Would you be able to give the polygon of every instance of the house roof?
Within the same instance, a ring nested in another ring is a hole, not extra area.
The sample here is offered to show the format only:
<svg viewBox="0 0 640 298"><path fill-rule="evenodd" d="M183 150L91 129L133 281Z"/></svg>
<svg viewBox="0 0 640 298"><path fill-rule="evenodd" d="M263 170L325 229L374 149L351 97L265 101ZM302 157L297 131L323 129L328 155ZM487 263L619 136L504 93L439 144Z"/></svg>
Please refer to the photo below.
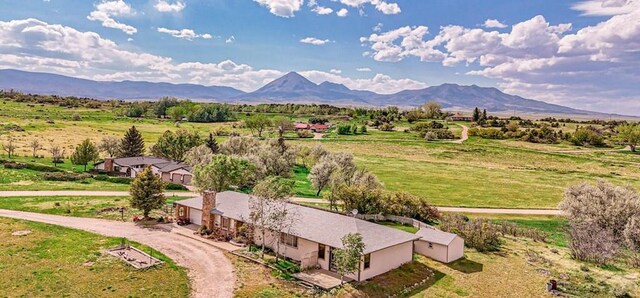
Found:
<svg viewBox="0 0 640 298"><path fill-rule="evenodd" d="M449 245L458 235L446 232L433 228L422 228L415 234L421 237L420 241L421 240L438 244L445 245Z"/></svg>
<svg viewBox="0 0 640 298"><path fill-rule="evenodd" d="M296 123L295 126L296 129L307 129L309 128L309 124L301 123Z"/></svg>
<svg viewBox="0 0 640 298"><path fill-rule="evenodd" d="M137 157L132 157L118 158L114 159L114 163L123 166L127 166L127 167L139 165L154 165L158 166L158 165L170 163L171 161L166 159L150 156L141 156Z"/></svg>
<svg viewBox="0 0 640 298"><path fill-rule="evenodd" d="M159 168L159 172L171 172L180 169L185 169L185 170L190 172L191 170L191 166L183 163L170 162L166 164Z"/></svg>
<svg viewBox="0 0 640 298"><path fill-rule="evenodd" d="M420 236L366 221L343 215L308 207L288 203L287 209L294 214L296 219L291 234L299 237L334 247L342 247L341 237L349 233L358 233L362 235L365 246L364 253L368 253L396 245L419 239ZM242 221L247 221L250 213L249 208L250 196L242 193L227 191L216 194L216 208L211 212L227 217ZM197 209L202 209L202 197L197 197L177 202L175 203Z"/></svg>
<svg viewBox="0 0 640 298"><path fill-rule="evenodd" d="M319 129L328 129L328 125L320 124L315 124L311 126L312 128Z"/></svg>

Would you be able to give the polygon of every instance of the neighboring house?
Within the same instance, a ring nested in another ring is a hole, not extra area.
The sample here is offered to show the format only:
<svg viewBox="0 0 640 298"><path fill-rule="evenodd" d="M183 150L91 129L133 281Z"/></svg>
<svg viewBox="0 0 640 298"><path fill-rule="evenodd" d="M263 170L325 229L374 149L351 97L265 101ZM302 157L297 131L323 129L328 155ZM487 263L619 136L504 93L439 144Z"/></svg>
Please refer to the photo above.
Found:
<svg viewBox="0 0 640 298"><path fill-rule="evenodd" d="M308 130L310 129L310 125L305 123L296 123L294 126L295 130L297 131L304 130Z"/></svg>
<svg viewBox="0 0 640 298"><path fill-rule="evenodd" d="M418 253L433 259L445 263L449 263L464 257L464 239L455 234L446 232L433 228L421 228L415 235L422 237L414 243L414 250Z"/></svg>
<svg viewBox="0 0 640 298"><path fill-rule="evenodd" d="M465 115L459 112L454 115L450 117L452 121L466 121L470 122L473 121L473 117L469 116L465 116Z"/></svg>
<svg viewBox="0 0 640 298"><path fill-rule="evenodd" d="M327 131L329 127L328 125L322 124L313 124L312 126L311 124L310 130L317 133L323 133Z"/></svg>
<svg viewBox="0 0 640 298"><path fill-rule="evenodd" d="M281 232L269 232L265 238L265 244L272 249L276 249L276 241L280 241L280 253L285 256L300 263L301 268L319 268L335 272L331 260L333 249L342 247L341 237L349 233L359 233L363 238L365 245L364 254L358 272L347 277L357 281L363 281L387 272L413 260L414 243L420 236L355 218L314 208L291 204L287 204L288 210L295 215L296 220L292 228L287 233ZM212 192L206 192L203 196L175 202L176 218L189 218L192 223L205 225L210 228L218 228L235 236L241 226L246 225L250 214L249 203L252 199L248 194L227 191L218 193L214 196ZM260 244L264 241L257 236L256 243Z"/></svg>
<svg viewBox="0 0 640 298"><path fill-rule="evenodd" d="M94 169L100 171L121 173L134 179L141 170L150 165L153 173L160 176L163 181L186 185L190 185L192 180L191 167L187 164L175 162L167 159L149 156L141 156L139 157L115 158L106 158L102 161L95 164Z"/></svg>

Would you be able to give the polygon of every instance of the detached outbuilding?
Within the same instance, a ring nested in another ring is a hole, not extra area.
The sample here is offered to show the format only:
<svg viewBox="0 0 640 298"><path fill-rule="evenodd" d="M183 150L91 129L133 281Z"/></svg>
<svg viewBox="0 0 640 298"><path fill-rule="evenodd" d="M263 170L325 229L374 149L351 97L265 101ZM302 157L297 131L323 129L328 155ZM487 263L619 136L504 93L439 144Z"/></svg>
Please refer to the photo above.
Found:
<svg viewBox="0 0 640 298"><path fill-rule="evenodd" d="M464 239L457 235L439 230L434 228L422 228L415 234L421 237L420 239L414 242L414 246L415 252L440 262L447 263L463 258L464 254Z"/></svg>

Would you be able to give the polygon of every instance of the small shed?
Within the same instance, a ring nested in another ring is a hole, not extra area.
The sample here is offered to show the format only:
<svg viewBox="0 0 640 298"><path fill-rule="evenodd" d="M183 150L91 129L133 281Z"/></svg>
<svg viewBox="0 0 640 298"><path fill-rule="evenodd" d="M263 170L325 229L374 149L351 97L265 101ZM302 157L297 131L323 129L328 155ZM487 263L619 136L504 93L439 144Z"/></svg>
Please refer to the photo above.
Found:
<svg viewBox="0 0 640 298"><path fill-rule="evenodd" d="M464 239L455 234L446 232L431 227L427 227L419 230L416 234L421 237L419 240L414 242L414 248L416 252L420 254L443 263L449 263L464 257Z"/></svg>

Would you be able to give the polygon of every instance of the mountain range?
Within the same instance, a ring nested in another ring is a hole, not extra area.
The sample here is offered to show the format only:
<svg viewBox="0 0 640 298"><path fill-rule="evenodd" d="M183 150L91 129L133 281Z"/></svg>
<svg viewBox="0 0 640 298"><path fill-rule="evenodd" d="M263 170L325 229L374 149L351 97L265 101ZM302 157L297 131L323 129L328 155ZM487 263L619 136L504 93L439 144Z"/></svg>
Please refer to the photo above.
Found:
<svg viewBox="0 0 640 298"><path fill-rule="evenodd" d="M224 86L207 86L192 84L157 83L142 81L96 81L46 73L28 72L10 69L0 70L0 90L13 90L29 93L84 97L100 99L115 99L132 100L155 99L165 96L222 102L263 103L307 103L362 106L389 106L412 107L419 106L428 101L434 100L442 104L443 108L449 110L470 110L476 107L484 108L491 112L517 112L551 114L594 115L599 113L575 109L504 93L496 88L450 84L444 84L417 90L406 90L392 94L379 94L374 92L350 89L344 85L330 82L316 84L295 72L291 72L267 84L255 91L247 92Z"/></svg>

